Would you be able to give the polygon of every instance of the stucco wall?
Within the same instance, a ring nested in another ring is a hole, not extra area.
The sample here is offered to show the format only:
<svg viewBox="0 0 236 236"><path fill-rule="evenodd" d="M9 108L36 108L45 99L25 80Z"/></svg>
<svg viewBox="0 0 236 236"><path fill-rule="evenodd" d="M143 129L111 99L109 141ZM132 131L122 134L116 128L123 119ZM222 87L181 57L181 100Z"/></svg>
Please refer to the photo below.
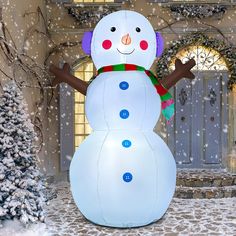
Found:
<svg viewBox="0 0 236 236"><path fill-rule="evenodd" d="M18 53L22 53L25 39L26 39L28 30L33 26L37 19L37 8L40 7L40 8L45 19L46 19L46 6L44 0L0 0L0 6L2 7L3 21L8 29L17 48ZM58 123L49 120L46 114L46 106L48 98L48 90L45 88L44 93L45 100L41 111L42 129L44 137L44 144L39 154L40 166L41 170L46 174L53 175L59 172L59 168L58 161L59 157L58 150L58 144L54 144L58 134L54 136L54 132L58 133ZM43 34L35 33L29 34L31 35L28 39L26 44L26 51L27 55L35 59L35 61L41 65L43 65L48 49L48 40ZM24 88L23 90L24 96L28 104L30 116L33 117L36 109L36 102L39 101L40 93L38 88ZM16 66L9 65L2 55L0 58L0 66L2 70L12 78L15 70L15 78L18 80L26 79L27 74ZM36 29L44 33L46 33L45 25L41 17ZM8 81L7 77L0 73L0 80L2 84L6 83ZM33 87L37 86L37 84L33 78L29 77L28 79Z"/></svg>

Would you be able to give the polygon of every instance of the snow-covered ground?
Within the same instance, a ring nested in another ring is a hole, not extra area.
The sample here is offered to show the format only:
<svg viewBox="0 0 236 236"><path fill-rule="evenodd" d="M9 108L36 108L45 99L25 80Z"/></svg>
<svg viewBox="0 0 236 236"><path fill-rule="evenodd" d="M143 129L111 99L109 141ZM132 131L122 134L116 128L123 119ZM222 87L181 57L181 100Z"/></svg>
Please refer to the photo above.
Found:
<svg viewBox="0 0 236 236"><path fill-rule="evenodd" d="M17 222L9 223L0 230L0 236L78 236L85 236L94 235L103 236L107 235L122 236L135 236L164 235L168 236L181 235L195 235L199 236L204 235L219 235L236 236L236 198L212 199L180 199L174 198L166 214L160 221L144 227L129 229L117 229L99 226L89 222L80 213L74 203L70 193L69 184L64 182L54 186L54 188L58 193L56 198L51 200L49 205L46 208L46 225L42 224L37 225L25 230L21 229Z"/></svg>
<svg viewBox="0 0 236 236"><path fill-rule="evenodd" d="M47 226L46 224L40 223L28 226L29 227L24 227L21 222L17 220L12 221L8 220L10 221L6 221L1 225L0 226L0 236L48 236L52 235L48 232Z"/></svg>

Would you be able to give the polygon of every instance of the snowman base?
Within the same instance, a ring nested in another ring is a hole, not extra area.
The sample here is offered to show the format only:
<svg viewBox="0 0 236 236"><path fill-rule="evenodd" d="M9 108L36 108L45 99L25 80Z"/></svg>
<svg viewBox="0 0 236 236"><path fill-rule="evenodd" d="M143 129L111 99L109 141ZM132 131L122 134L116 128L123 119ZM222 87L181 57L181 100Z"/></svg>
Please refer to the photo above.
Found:
<svg viewBox="0 0 236 236"><path fill-rule="evenodd" d="M95 222L89 219L84 216L86 220L87 220L94 224L99 226L103 226L111 228L121 228L125 229L130 228L138 228L150 225L156 222L162 218L154 220L150 222L142 223L144 222L129 223L113 224L108 224L110 223L103 224Z"/></svg>
<svg viewBox="0 0 236 236"><path fill-rule="evenodd" d="M71 189L74 200L81 213L90 221L96 224L106 226L123 228L138 227L147 225L160 219L165 213L169 206L175 190L176 178L176 165L173 157L169 149L163 140L156 134L152 131L117 130L115 131L95 131L89 135L76 151L72 160L70 168L70 175ZM128 137L128 140L132 140L132 143L123 143L123 137ZM126 147L122 146L122 142Z"/></svg>

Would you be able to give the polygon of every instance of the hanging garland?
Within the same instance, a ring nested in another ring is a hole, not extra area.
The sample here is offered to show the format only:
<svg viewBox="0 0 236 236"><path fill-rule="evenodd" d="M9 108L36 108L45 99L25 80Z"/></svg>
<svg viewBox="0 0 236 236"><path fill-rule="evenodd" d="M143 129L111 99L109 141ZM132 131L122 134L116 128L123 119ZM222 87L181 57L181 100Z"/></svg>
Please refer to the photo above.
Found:
<svg viewBox="0 0 236 236"><path fill-rule="evenodd" d="M100 20L105 16L118 10L117 7L108 5L100 6L99 7L95 5L96 6L88 6L90 7L81 6L69 7L68 10L68 14L72 15L77 21L80 26L87 24L91 26L97 24L99 20Z"/></svg>
<svg viewBox="0 0 236 236"><path fill-rule="evenodd" d="M224 15L227 9L227 7L226 6L215 4L217 5L207 4L201 4L203 5L195 4L189 4L191 5L185 4L177 4L170 6L170 9L172 13L172 15L176 18L182 18L180 17L187 18L196 18L201 19L205 18L214 17L214 16L220 18Z"/></svg>
<svg viewBox="0 0 236 236"><path fill-rule="evenodd" d="M195 45L199 45L214 49L214 50L218 51L225 60L230 73L229 78L228 85L228 89L232 90L234 84L235 86L236 84L236 53L231 46L226 44L224 41L206 36L205 34L197 32L198 33L193 33L183 37L183 38L170 42L171 46L164 50L164 52L157 64L156 70L158 78L161 79L165 77L165 76L169 74L169 70L168 69L172 59L179 51L188 46Z"/></svg>

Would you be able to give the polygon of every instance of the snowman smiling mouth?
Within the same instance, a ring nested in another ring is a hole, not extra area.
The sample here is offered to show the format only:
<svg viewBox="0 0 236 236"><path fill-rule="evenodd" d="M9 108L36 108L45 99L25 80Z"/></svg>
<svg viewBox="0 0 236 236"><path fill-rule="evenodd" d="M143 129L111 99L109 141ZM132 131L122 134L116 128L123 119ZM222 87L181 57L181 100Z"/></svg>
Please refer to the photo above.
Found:
<svg viewBox="0 0 236 236"><path fill-rule="evenodd" d="M131 52L121 52L117 47L117 51L120 53L124 55L128 55L132 54L135 50L134 48Z"/></svg>

